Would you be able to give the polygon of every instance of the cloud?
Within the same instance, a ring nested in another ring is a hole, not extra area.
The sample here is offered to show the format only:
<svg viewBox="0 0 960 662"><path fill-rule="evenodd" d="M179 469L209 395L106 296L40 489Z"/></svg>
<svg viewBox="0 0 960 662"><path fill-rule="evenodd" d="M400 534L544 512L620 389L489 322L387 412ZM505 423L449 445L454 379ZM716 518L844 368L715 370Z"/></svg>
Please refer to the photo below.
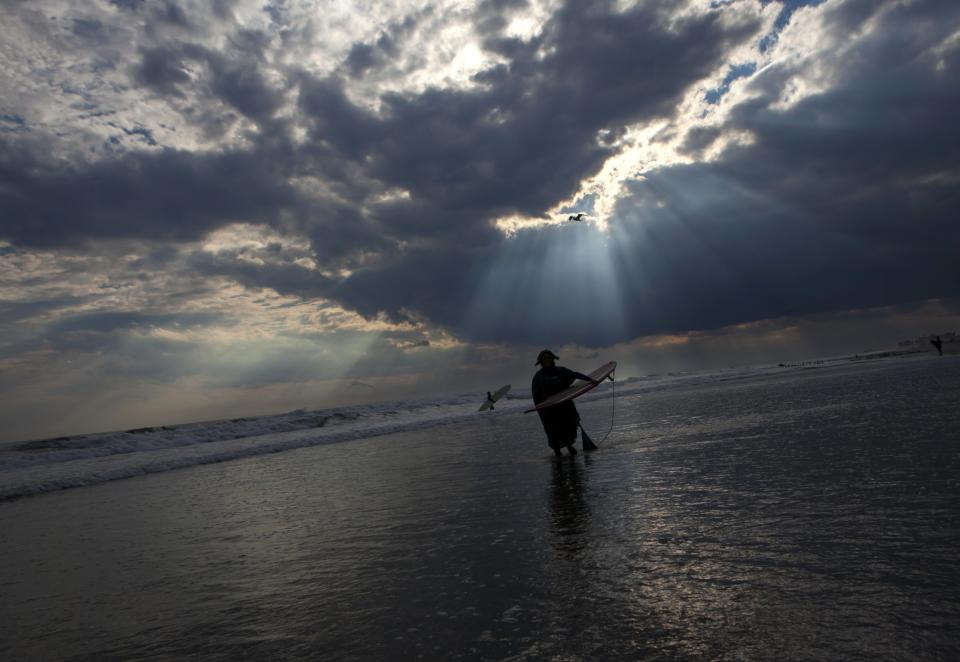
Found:
<svg viewBox="0 0 960 662"><path fill-rule="evenodd" d="M173 97L173 99L188 99L187 89L192 93L201 92L207 104L217 99L255 122L266 122L283 105L284 89L271 86L261 70L266 38L262 33L254 31L237 32L232 50L221 53L191 42L145 48L141 51L139 60L130 71L136 82L162 97Z"/></svg>
<svg viewBox="0 0 960 662"><path fill-rule="evenodd" d="M21 153L5 154L10 179L4 217L14 219L0 231L12 241L29 246L43 230L48 242L83 234L92 239L138 234L155 239L192 239L227 217L268 221L286 209L291 197L276 178L296 171L336 187L354 175L370 180L368 193L394 188L408 191L413 202L370 209L367 216L383 217L385 234L400 241L452 227L469 234L505 209L540 215L559 198L572 193L582 177L598 168L611 149L597 145L596 131L629 121L667 112L686 86L710 68L729 42L748 35L751 26L724 26L715 12L676 20L642 7L608 21L614 4L596 5L588 12L570 6L554 15L539 38L527 42L490 36L485 47L509 61L509 73L483 88L445 91L433 87L417 95L385 94L383 112L378 117L349 101L344 82L286 68L271 72L288 78L285 85L270 85L261 69L270 37L252 30L233 31L231 44L241 36L255 47L234 47L218 52L184 37L158 47L143 39L138 63L132 68L133 81L169 99L188 121L204 126L207 136L225 116L210 105L216 99L262 125L281 107L285 86L298 86L298 107L311 132L309 141L283 153L271 153L265 146L277 133L249 134L253 147L216 154L191 154L163 149L75 167L68 171L38 162L39 174L14 178ZM224 197L226 181L231 179L238 204L207 214L203 213ZM41 213L24 201L42 198L59 201L64 207ZM149 194L160 183L176 198L166 207ZM128 230L117 227L162 214L168 221ZM331 168L333 158L355 162L354 172L339 172ZM26 236L17 219L34 217L35 236ZM418 18L414 14L397 23L396 31L411 30ZM187 110L177 105L190 88L188 101L209 107ZM68 227L61 221L68 207L82 215ZM116 208L130 220L90 222L108 216ZM163 231L182 222L197 231L184 234ZM275 195L263 200L243 198L265 188ZM414 204L419 223L413 223L405 209ZM118 205L118 193L107 182L130 194ZM136 131L161 141L145 125ZM171 23L167 12L150 23ZM661 58L665 52L685 53L681 58ZM293 131L295 120L289 120L284 131Z"/></svg>
<svg viewBox="0 0 960 662"><path fill-rule="evenodd" d="M488 35L487 48L510 61L480 76L481 87L465 90L430 89L417 95L384 94L381 114L353 105L342 80L306 78L301 85L298 106L308 119L312 144L323 144L341 161L353 162L360 178L371 180L370 189L347 192L358 206L383 189L404 191L401 197L363 206L363 213L333 224L306 225L318 255L333 258L363 249L368 263L331 288L314 289L366 315L385 313L396 319L404 308L419 311L441 324L452 324L458 333L471 332L455 326L469 295L471 273L478 271L504 239L491 220L507 212L543 216L552 205L575 192L582 178L596 172L615 149L597 141L598 131L619 129L625 124L668 114L688 85L710 71L726 47L755 33L759 25L747 22L724 23L715 12L672 21L654 9L637 8L610 21L613 5L597 5L588 11L578 5L564 8L549 20L541 36L528 42ZM287 273L285 292L304 292L298 273ZM687 53L695 42L696 50L683 57L663 60L664 52ZM323 172L338 179L342 173L326 167ZM324 167L333 159L323 153ZM334 205L332 216L342 214Z"/></svg>
<svg viewBox="0 0 960 662"><path fill-rule="evenodd" d="M65 318L50 327L49 331L55 333L67 333L81 331L90 331L100 333L107 333L117 330L123 330L135 328L173 326L180 328L187 328L210 324L219 318L215 315L204 313L159 314L135 312L119 312L112 311L108 312L82 314Z"/></svg>
<svg viewBox="0 0 960 662"><path fill-rule="evenodd" d="M116 2L11 4L0 36L0 308L0 360L30 385L45 370L67 370L64 356L96 375L163 375L161 380L196 379L201 366L222 389L312 379L400 379L480 348L500 347L510 358L532 346L582 347L581 356L642 337L671 338L770 319L800 317L960 296L956 257L960 143L952 115L960 103L960 6L951 0L631 3L491 0L475 3L380 2L374 17L333 2L323 14L300 2ZM561 223L570 210L590 212L587 223ZM136 360L139 351L166 361Z"/></svg>
<svg viewBox="0 0 960 662"><path fill-rule="evenodd" d="M440 243L444 252L412 252L377 269L356 273L338 287L336 296L362 312L416 310L468 339L525 342L569 340L594 346L646 334L716 327L749 320L958 295L960 283L952 248L960 238L955 222L958 143L950 127L950 109L957 106L957 47L939 48L960 24L955 6L929 2L890 6L866 15L845 7L823 15L823 25L838 43L858 19L865 36L833 54L819 52L819 60L773 66L751 78L745 94L715 133L749 133L747 144L731 146L712 162L656 168L629 185L616 210L609 251L597 254L580 271L553 269L543 261L548 252L566 252L571 267L576 255L564 242L587 242L569 229L515 236L513 246L472 240L471 249ZM536 263L549 278L505 281L484 294L490 301L480 322L466 314L468 304L476 305L478 273L487 268L519 273L521 260ZM574 298L584 279L601 279L599 260L613 260L617 298L604 307L591 292ZM828 87L782 108L783 94L797 81L824 67L830 74ZM536 319L518 325L531 301L543 300L545 287L566 294L561 304L550 300L539 305L543 323ZM460 208L466 200L451 176L435 199ZM405 169L405 179L395 181L429 201L432 177L420 182ZM518 191L504 191L503 200L538 211L547 204ZM456 98L435 104L457 118L476 117L455 107ZM540 177L555 198L567 189ZM443 162L443 153L416 163ZM438 150L458 149L441 140ZM498 200L491 188L483 200ZM406 227L394 219L388 227ZM414 203L394 204L394 211ZM429 219L430 207L419 211Z"/></svg>
<svg viewBox="0 0 960 662"><path fill-rule="evenodd" d="M455 271L475 268L504 239L491 222L504 213L539 215L570 194L615 151L597 140L597 132L669 113L688 85L709 72L727 47L757 31L751 22L725 23L717 11L677 18L642 6L619 14L612 3L564 6L545 23L540 34L526 41L500 35L506 22L486 21L485 48L507 62L489 71L480 86L466 90L430 88L419 94L385 93L377 115L351 102L346 81L288 69L288 83L297 85L297 110L309 133L306 143L290 142L294 121L250 136L250 146L219 151L141 150L66 168L32 152L33 167L23 168L24 151L9 149L0 160L7 186L0 197L1 235L20 246L54 246L115 239L190 242L237 220L292 228L311 238L321 266L345 266L355 273L340 282L285 266L285 272L239 264L232 269L245 283L276 286L279 291L328 295L369 316L384 312L396 318L401 309L417 310L450 324L468 285ZM179 41L143 49L133 79L158 94L196 100L216 98L262 125L281 107L281 88L268 85L259 67L270 39L249 30L242 33L250 47L214 52L199 43ZM423 14L400 20L394 30L410 32ZM487 5L488 17L523 5ZM187 71L196 64L208 70L206 84ZM143 127L123 132L160 140ZM159 31L171 17L150 14ZM188 118L206 123L209 113L194 111ZM195 267L228 273L220 266L196 262ZM394 189L405 193L397 198L376 198ZM463 244L481 252L465 254Z"/></svg>
<svg viewBox="0 0 960 662"><path fill-rule="evenodd" d="M140 84L149 88L162 95L184 96L178 86L189 83L191 79L179 54L163 48L150 48L143 51L139 62L133 67L132 74L135 80Z"/></svg>
<svg viewBox="0 0 960 662"><path fill-rule="evenodd" d="M414 31L422 22L432 14L432 10L428 7L420 11L416 11L393 22L377 35L376 39L370 43L354 43L343 63L344 68L351 77L358 78L365 76L374 70L386 67L400 56L401 52L400 48L403 43L413 36Z"/></svg>
<svg viewBox="0 0 960 662"><path fill-rule="evenodd" d="M376 388L372 385L358 380L354 380L349 384L349 388L358 388L373 389Z"/></svg>
<svg viewBox="0 0 960 662"><path fill-rule="evenodd" d="M52 164L24 163L16 153L0 148L0 176L5 184L0 197L0 235L19 246L69 246L91 241L134 238L155 240L196 241L220 226L239 221L276 222L284 210L297 204L299 196L279 171L284 167L250 153L238 152L199 154L166 149L158 153L131 152L118 159L72 168Z"/></svg>
<svg viewBox="0 0 960 662"><path fill-rule="evenodd" d="M775 107L791 77L809 74L803 69L773 68L753 79L749 92L756 95L734 107L724 131L750 131L751 143L729 149L716 162L675 166L651 172L630 187L631 195L620 201L620 233L615 235L636 258L635 272L652 285L648 290L635 290L635 295L649 295L648 303L630 309L630 328L653 333L649 314L661 312L660 330L712 327L742 321L956 295L960 290L960 277L949 247L960 241L960 231L952 220L958 197L948 183L956 176L960 142L949 131L949 109L960 101L957 61L960 49L937 55L934 48L960 25L960 9L930 2L895 7L860 20L870 27L867 36L832 56L824 55L816 65L831 72L832 86L782 109ZM841 40L851 26L849 12L826 13L826 24Z"/></svg>

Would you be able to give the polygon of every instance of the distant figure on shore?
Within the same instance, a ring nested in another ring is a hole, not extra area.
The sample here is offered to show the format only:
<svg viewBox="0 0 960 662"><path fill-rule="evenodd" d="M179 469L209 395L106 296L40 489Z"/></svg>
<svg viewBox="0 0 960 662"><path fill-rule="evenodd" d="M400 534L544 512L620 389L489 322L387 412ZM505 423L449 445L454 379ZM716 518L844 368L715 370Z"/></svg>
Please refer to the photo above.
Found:
<svg viewBox="0 0 960 662"><path fill-rule="evenodd" d="M579 414L572 400L538 410L538 412L549 444L556 456L561 457L561 448L567 448L570 455L576 455L575 443L580 419ZM559 357L547 348L539 353L535 365L542 365L541 369L534 375L532 382L532 392L534 403L538 404L553 395L566 389L577 379L597 383L590 377L555 364Z"/></svg>
<svg viewBox="0 0 960 662"><path fill-rule="evenodd" d="M942 341L939 335L936 338L930 341L933 346L937 349L939 355L941 356L943 355L942 348Z"/></svg>
<svg viewBox="0 0 960 662"><path fill-rule="evenodd" d="M509 384L508 384L494 392L486 391L486 399L480 407L478 411L482 412L494 409L494 403L506 395L506 394L511 388Z"/></svg>

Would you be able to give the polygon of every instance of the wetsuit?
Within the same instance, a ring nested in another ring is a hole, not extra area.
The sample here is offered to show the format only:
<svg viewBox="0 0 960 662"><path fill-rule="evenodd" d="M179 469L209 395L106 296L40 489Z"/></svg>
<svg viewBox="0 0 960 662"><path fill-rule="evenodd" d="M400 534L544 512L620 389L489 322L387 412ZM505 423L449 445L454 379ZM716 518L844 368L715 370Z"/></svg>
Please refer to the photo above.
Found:
<svg viewBox="0 0 960 662"><path fill-rule="evenodd" d="M548 444L557 452L564 447L571 446L575 443L580 416L572 400L537 411L539 415L548 439ZM534 403L538 404L553 395L566 389L577 379L591 381L587 376L563 367L555 366L551 368L543 367L534 376L532 382L532 392Z"/></svg>

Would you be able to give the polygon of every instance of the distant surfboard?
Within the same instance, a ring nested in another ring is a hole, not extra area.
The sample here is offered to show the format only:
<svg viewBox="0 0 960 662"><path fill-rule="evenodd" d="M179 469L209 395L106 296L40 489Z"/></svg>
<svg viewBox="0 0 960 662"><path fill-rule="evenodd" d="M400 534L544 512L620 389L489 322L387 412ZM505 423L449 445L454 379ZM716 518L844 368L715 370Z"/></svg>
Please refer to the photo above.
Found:
<svg viewBox="0 0 960 662"><path fill-rule="evenodd" d="M601 382L612 374L616 368L617 362L609 362L587 375L598 382L598 383L580 381L562 391L551 396L534 407L524 411L525 414L562 403L573 399L591 390Z"/></svg>
<svg viewBox="0 0 960 662"><path fill-rule="evenodd" d="M487 399L481 406L478 411L486 411L493 408L493 404L500 399L510 390L511 386L509 384L502 387L492 394L490 399Z"/></svg>

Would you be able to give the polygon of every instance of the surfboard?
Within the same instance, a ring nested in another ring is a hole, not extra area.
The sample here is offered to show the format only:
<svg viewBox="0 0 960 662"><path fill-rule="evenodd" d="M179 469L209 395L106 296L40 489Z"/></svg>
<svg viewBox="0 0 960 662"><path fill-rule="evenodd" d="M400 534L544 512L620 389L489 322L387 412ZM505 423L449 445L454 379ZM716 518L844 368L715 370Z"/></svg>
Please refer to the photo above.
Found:
<svg viewBox="0 0 960 662"><path fill-rule="evenodd" d="M510 390L511 386L509 384L502 387L495 392L491 394L492 399L486 400L481 406L478 411L486 411L493 408L493 404L500 399Z"/></svg>
<svg viewBox="0 0 960 662"><path fill-rule="evenodd" d="M534 407L530 409L525 410L524 413L528 413L559 404L573 399L591 390L598 385L591 382L587 382L579 381L568 388L551 396ZM616 362L609 362L587 375L599 383L610 376L616 368Z"/></svg>

